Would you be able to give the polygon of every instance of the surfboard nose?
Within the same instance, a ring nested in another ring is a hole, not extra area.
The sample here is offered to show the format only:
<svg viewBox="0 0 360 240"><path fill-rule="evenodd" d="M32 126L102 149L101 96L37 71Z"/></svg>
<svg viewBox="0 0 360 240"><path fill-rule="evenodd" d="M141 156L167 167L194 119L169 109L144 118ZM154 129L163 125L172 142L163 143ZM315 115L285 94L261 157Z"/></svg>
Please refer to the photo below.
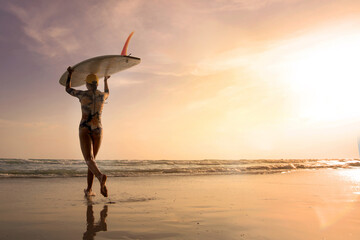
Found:
<svg viewBox="0 0 360 240"><path fill-rule="evenodd" d="M122 50L121 55L126 56L127 54L127 50L129 42L134 33L135 32L131 32L131 33L128 37L124 45Z"/></svg>

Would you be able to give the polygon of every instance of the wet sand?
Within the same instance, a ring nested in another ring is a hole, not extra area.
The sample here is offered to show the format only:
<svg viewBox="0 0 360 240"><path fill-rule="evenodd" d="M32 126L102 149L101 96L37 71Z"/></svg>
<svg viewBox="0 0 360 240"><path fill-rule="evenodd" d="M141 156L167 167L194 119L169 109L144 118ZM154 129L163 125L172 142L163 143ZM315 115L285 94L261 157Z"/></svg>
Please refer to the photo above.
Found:
<svg viewBox="0 0 360 240"><path fill-rule="evenodd" d="M83 195L86 178L0 179L0 239L217 239L353 239L360 239L360 169L329 169L325 170L301 171L282 174L254 175L176 176L108 178L109 198L103 198L99 192L99 185L96 181L93 188L97 195L88 200Z"/></svg>

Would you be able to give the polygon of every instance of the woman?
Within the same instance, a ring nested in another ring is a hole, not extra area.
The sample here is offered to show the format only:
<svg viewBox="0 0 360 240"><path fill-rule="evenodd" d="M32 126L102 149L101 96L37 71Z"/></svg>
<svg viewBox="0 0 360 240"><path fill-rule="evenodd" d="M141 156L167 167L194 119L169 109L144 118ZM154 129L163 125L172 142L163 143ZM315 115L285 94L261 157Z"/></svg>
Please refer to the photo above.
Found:
<svg viewBox="0 0 360 240"><path fill-rule="evenodd" d="M95 158L99 150L102 138L102 133L101 116L104 103L107 98L108 98L109 92L107 80L110 76L104 76L104 92L97 90L98 82L98 77L94 74L89 74L86 78L86 83L87 91L76 90L71 87L71 77L74 70L70 67L68 67L68 78L66 84L66 92L73 96L78 98L81 104L82 113L82 117L79 128L79 134L81 149L88 168L87 182L88 184L87 189L84 189L85 195L88 196L94 195L92 191L92 187L94 174L100 183L100 191L104 198L108 196L106 185L107 176L100 171L95 162Z"/></svg>

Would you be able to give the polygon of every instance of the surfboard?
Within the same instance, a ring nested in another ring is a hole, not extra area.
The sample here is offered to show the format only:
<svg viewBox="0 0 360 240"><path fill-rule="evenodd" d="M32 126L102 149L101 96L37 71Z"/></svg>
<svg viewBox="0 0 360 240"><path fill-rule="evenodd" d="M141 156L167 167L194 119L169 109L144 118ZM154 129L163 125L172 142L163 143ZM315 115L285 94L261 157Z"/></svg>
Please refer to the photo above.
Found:
<svg viewBox="0 0 360 240"><path fill-rule="evenodd" d="M71 78L71 87L76 87L86 84L85 80L87 75L92 74L96 74L100 78L105 76L109 76L121 71L125 70L137 65L141 62L140 58L127 55L127 50L129 42L133 34L132 32L127 39L122 50L121 55L109 55L99 56L88 59L76 64L72 67L74 71ZM68 78L68 73L66 70L62 75L59 81L60 85L66 86L67 76Z"/></svg>

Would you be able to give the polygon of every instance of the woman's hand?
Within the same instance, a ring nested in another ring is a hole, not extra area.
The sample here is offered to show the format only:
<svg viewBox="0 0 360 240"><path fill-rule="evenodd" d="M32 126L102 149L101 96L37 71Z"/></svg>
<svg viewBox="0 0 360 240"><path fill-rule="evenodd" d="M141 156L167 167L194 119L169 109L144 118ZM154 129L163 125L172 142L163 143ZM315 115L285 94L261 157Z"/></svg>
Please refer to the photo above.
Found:
<svg viewBox="0 0 360 240"><path fill-rule="evenodd" d="M74 70L70 65L67 69L67 70L70 76L73 72Z"/></svg>
<svg viewBox="0 0 360 240"><path fill-rule="evenodd" d="M108 80L111 76L104 76L104 81Z"/></svg>

